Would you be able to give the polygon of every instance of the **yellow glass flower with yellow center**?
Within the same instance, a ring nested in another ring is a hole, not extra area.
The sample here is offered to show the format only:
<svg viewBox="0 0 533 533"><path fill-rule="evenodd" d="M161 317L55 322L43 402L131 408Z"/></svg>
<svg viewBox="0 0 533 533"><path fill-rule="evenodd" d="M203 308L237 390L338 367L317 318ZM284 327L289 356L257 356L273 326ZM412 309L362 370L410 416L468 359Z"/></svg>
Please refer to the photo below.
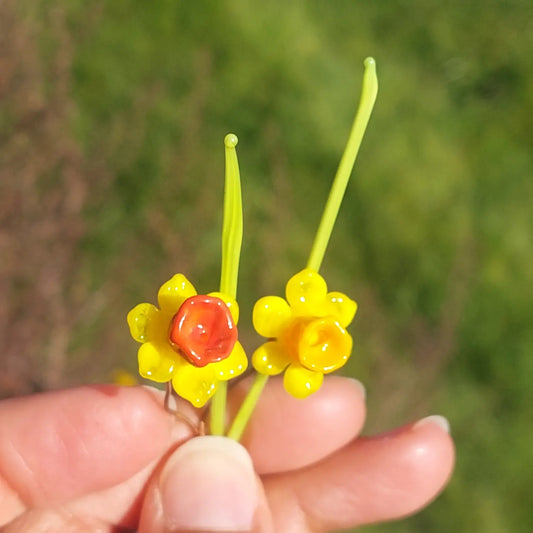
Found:
<svg viewBox="0 0 533 533"><path fill-rule="evenodd" d="M292 277L286 285L286 300L276 296L267 296L262 298L255 304L253 312L253 323L257 332L262 336L270 339L256 350L252 357L252 363L257 372L267 375L276 375L284 372L284 385L287 391L296 398L305 398L320 388L324 375L344 366L351 353L353 344L352 338L345 328L353 321L357 308L356 302L339 292L328 292L326 282L319 273L311 269L306 268Z"/></svg>
<svg viewBox="0 0 533 533"><path fill-rule="evenodd" d="M196 407L202 407L214 394L220 381L226 381L243 373L247 367L247 357L239 341L231 342L230 349L218 357L213 357L212 350L207 352L207 360L191 351L187 345L178 345L172 341L175 331L186 321L181 337L190 336L192 344L214 344L216 349L221 343L228 347L227 339L221 337L213 338L212 328L221 328L220 310L216 310L217 303L226 305L230 318L228 319L232 326L237 325L239 312L237 302L228 295L218 292L211 293L205 297L198 297L194 287L183 274L177 274L159 288L158 297L159 308L149 303L140 303L128 313L127 319L132 337L141 344L138 353L139 372L142 377L162 383L171 381L175 392ZM211 308L199 312L193 309L207 305ZM195 320L198 313L203 316L205 320ZM183 312L185 307L189 308L185 316ZM215 314L211 311L215 307ZM177 317L180 323L176 324Z"/></svg>

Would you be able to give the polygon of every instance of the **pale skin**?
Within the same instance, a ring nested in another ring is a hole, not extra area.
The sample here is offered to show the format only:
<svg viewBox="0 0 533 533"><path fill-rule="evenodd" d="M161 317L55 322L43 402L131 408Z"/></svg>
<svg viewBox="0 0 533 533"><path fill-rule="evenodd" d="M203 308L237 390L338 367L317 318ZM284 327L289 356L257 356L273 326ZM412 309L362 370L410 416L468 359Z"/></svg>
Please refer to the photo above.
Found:
<svg viewBox="0 0 533 533"><path fill-rule="evenodd" d="M53 531L99 532L134 531L156 533L167 531L192 531L191 527L168 521L163 512L166 486L160 472L170 470L168 461L193 435L189 426L164 410L162 393L142 387L91 386L0 401L0 524L2 533ZM304 401L292 399L284 390L279 379L270 379L243 440L255 470L252 489L246 488L245 495L255 491L252 524L233 531L319 533L400 518L421 509L442 490L450 476L454 461L454 448L449 434L433 419L407 425L374 437L359 437L365 418L364 394L357 382L346 378L328 377L319 391ZM227 491L239 494L239 466L226 482L222 479L224 468L206 479L187 478L187 494L193 496L198 484L207 484L216 478ZM248 454L238 444L210 436L207 441L248 460ZM245 380L229 393L230 410L235 410L249 383ZM207 502L200 500L197 505L204 510L217 503L216 489ZM199 413L181 403L180 410L197 421ZM214 523L208 531L228 530L227 525ZM240 498L229 499L239 513ZM194 514L194 502L186 510Z"/></svg>

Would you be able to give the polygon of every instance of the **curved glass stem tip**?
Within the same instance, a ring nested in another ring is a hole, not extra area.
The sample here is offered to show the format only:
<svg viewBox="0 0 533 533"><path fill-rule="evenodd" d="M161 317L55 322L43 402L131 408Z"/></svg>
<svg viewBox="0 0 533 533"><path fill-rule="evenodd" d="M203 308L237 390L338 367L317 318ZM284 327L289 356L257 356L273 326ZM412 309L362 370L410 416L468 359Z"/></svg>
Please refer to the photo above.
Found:
<svg viewBox="0 0 533 533"><path fill-rule="evenodd" d="M311 270L319 271L348 182L376 99L378 87L376 71L376 64L373 58L369 57L364 60L364 72L359 106L354 120L346 147L342 156L312 247L307 266Z"/></svg>

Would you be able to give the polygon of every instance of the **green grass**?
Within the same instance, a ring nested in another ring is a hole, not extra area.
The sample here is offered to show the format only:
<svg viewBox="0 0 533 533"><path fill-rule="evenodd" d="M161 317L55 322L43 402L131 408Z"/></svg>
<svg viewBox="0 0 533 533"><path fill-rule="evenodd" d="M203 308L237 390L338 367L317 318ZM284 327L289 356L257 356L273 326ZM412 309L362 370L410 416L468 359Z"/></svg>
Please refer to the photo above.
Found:
<svg viewBox="0 0 533 533"><path fill-rule="evenodd" d="M367 532L484 531L489 533L530 532L533 520L526 501L531 489L532 394L533 210L533 151L532 5L528 0L433 3L414 1L285 3L226 0L219 2L61 2L39 2L40 10L26 10L34 24L54 6L61 11L70 40L69 131L83 157L88 192L80 215L86 225L83 239L76 244L76 279L87 301L70 342L65 380L104 379L115 366L135 367L135 349L128 337L123 316L136 303L155 299L157 287L174 272L183 271L200 290L214 290L219 278L225 133L237 133L245 218L239 294L244 341L250 350L258 343L248 319L254 300L267 293L281 294L287 278L303 266L358 103L363 58L375 56L381 89L322 269L332 288L345 291L360 302L353 330L357 346L347 372L362 378L369 390L368 433L436 411L450 417L459 459L452 483L439 500L417 516L398 523L362 528ZM55 53L56 34L43 24L41 52L45 66Z"/></svg>

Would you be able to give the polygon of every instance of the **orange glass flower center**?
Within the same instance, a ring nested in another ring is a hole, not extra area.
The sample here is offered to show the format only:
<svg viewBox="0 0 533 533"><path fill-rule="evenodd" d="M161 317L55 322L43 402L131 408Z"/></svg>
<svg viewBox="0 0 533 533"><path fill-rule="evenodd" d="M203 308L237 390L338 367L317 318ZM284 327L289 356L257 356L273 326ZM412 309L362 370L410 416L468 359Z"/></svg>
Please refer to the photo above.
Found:
<svg viewBox="0 0 533 533"><path fill-rule="evenodd" d="M221 361L229 356L233 349L238 337L237 329L228 307L224 301L217 297L204 295L198 295L189 298L184 302L172 320L169 333L170 345L196 367L203 367L210 363Z"/></svg>
<svg viewBox="0 0 533 533"><path fill-rule="evenodd" d="M308 369L325 373L329 373L343 366L349 357L352 349L352 339L348 332L331 316L324 317L302 317L296 318L283 334L281 338L292 358Z"/></svg>

